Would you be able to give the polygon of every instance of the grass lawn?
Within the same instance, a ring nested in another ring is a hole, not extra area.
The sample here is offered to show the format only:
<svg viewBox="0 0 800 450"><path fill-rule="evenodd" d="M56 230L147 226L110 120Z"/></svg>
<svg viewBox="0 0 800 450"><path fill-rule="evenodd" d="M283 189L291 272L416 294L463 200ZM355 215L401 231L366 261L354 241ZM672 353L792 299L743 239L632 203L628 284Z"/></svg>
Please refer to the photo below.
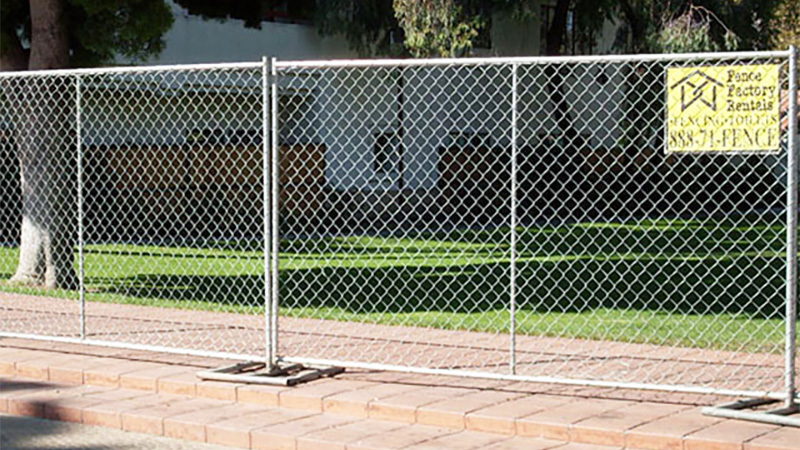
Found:
<svg viewBox="0 0 800 450"><path fill-rule="evenodd" d="M517 331L522 334L557 336L780 353L783 345L784 233L781 216L766 215L718 221L646 221L631 223L599 223L520 229L517 250ZM409 233L403 237L353 237L281 242L281 313L287 316L499 332L507 332L511 249L507 229L488 232ZM221 311L256 313L263 312L263 253L260 243L208 242L190 246L90 245L86 247L87 300ZM7 278L14 267L18 250L2 246L0 250L0 276ZM5 285L2 290L51 295L42 291ZM57 292L56 296L77 297L75 292Z"/></svg>

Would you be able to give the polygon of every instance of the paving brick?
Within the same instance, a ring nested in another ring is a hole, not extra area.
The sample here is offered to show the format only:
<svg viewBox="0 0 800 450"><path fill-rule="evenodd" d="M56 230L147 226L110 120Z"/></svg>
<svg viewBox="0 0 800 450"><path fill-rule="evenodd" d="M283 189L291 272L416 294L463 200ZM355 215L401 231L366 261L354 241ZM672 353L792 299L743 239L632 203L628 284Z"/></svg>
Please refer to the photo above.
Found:
<svg viewBox="0 0 800 450"><path fill-rule="evenodd" d="M92 356L78 355L72 355L73 357L67 360L57 361L50 365L49 370L49 376L51 381L66 382L80 384L86 381L84 375L85 371L108 364L110 359Z"/></svg>
<svg viewBox="0 0 800 450"><path fill-rule="evenodd" d="M262 385L241 385L237 387L237 402L257 404L265 406L275 407L279 405L279 394L284 391L292 389L284 386Z"/></svg>
<svg viewBox="0 0 800 450"><path fill-rule="evenodd" d="M325 379L306 384L302 384L293 388L280 392L279 397L279 403L281 407L310 410L315 411L322 411L322 403L324 398L340 393L366 387L375 384L370 382L329 379Z"/></svg>
<svg viewBox="0 0 800 450"><path fill-rule="evenodd" d="M391 384L375 384L359 389L344 392L324 398L323 403L323 410L326 412L364 417L368 417L368 405L372 402L378 401L383 398L390 397L396 395L403 395L423 388L415 385Z"/></svg>
<svg viewBox="0 0 800 450"><path fill-rule="evenodd" d="M49 380L49 364L52 360L59 359L59 357L64 355L57 355L41 358L37 358L21 361L15 363L15 375L19 377L23 377L31 379L45 380Z"/></svg>
<svg viewBox="0 0 800 450"><path fill-rule="evenodd" d="M503 403L520 397L525 394L497 391L479 391L459 397L457 400L447 399L422 406L417 410L417 423L436 426L455 428L463 428L466 426L465 417L467 413L489 406Z"/></svg>
<svg viewBox="0 0 800 450"><path fill-rule="evenodd" d="M462 450L483 449L491 445L510 440L510 436L466 430L455 434L437 438L418 444L407 447L407 450Z"/></svg>
<svg viewBox="0 0 800 450"><path fill-rule="evenodd" d="M67 384L48 381L20 378L10 378L4 377L0 379L0 396L6 397L8 396L19 395L28 392L34 392L48 389L52 389L67 386Z"/></svg>
<svg viewBox="0 0 800 450"><path fill-rule="evenodd" d="M157 392L158 388L158 380L163 377L192 372L194 371L183 366L163 365L155 367L136 370L126 373L120 375L119 382L121 388L144 390Z"/></svg>
<svg viewBox="0 0 800 450"><path fill-rule="evenodd" d="M164 435L164 430L163 423L164 419L188 412L197 411L199 407L203 407L203 403L198 404L198 400L181 397L182 399L149 407L129 410L121 413L122 425L122 430L159 435Z"/></svg>
<svg viewBox="0 0 800 450"><path fill-rule="evenodd" d="M102 426L120 429L122 428L122 414L127 411L156 406L162 404L173 402L180 399L181 397L169 395L161 395L151 394L116 402L106 402L94 405L88 406L82 410L84 424Z"/></svg>
<svg viewBox="0 0 800 450"><path fill-rule="evenodd" d="M472 430L497 433L515 434L515 419L527 416L543 410L575 401L575 397L549 395L545 394L535 394L535 395L523 397L473 411L466 415L466 427Z"/></svg>
<svg viewBox="0 0 800 450"><path fill-rule="evenodd" d="M745 450L797 450L800 446L800 428L783 427L760 436L744 444Z"/></svg>
<svg viewBox="0 0 800 450"><path fill-rule="evenodd" d="M625 438L627 446L632 448L656 450L681 450L683 446L683 438L687 435L720 422L722 419L702 415L699 408L692 409L684 411L637 426L627 431Z"/></svg>
<svg viewBox="0 0 800 450"><path fill-rule="evenodd" d="M581 443L575 443L571 442L562 446L558 446L553 450L614 450L621 449L621 447L608 446L591 444Z"/></svg>
<svg viewBox="0 0 800 450"><path fill-rule="evenodd" d="M555 396L566 401L575 400L573 411L559 410L564 404L537 405L534 399L547 397L528 389L521 392L492 391L458 387L388 384L384 381L406 380L405 375L396 374L384 380L377 374L360 374L315 382L296 388L220 384L197 380L194 367L123 361L122 357L147 357L123 352L99 352L93 356L0 347L0 374L4 363L12 367L13 380L0 380L0 410L89 423L163 435L165 422L178 423L175 416L199 415L185 424L185 434L195 434L215 443L246 448L252 444L267 448L292 448L311 450L316 448L363 449L418 447L445 448L540 449L553 447L558 442L508 434L521 431L554 437L590 442L592 446L571 442L560 450L598 448L597 443L625 444L629 448L684 450L798 450L799 430L702 416L698 407L683 411L682 407L636 403L652 397L635 395L612 389L574 390L585 394L638 400L632 401L585 399ZM422 425L407 426L429 413L462 417L469 433L450 428L418 440ZM193 396L199 395L243 402L238 404L177 396L163 401L152 392L159 389ZM99 378L110 387L116 383L135 390L81 385L61 388L64 383L43 381L46 377L76 384ZM504 433L487 437L500 440L485 445L477 439L461 439L474 431ZM480 396L511 395L509 401L475 407ZM235 417L214 416L205 410L223 408L228 405ZM403 421L389 424L374 434L378 416ZM252 441L252 434L271 435L272 439ZM658 400L680 398L669 393L659 393ZM307 409L274 409L282 400L290 407ZM443 383L453 381L445 376L428 379ZM473 380L474 386L485 386L484 380ZM210 415L214 417L210 423L201 423ZM678 408L664 417L664 410ZM75 346L68 351L78 351L84 346ZM333 418L333 413L351 416ZM453 439L439 439L448 433ZM241 412L249 406L257 410ZM40 380L25 379L27 374ZM317 405L326 412L319 415Z"/></svg>
<svg viewBox="0 0 800 450"><path fill-rule="evenodd" d="M351 444L357 443L371 436L384 434L399 428L405 427L406 425L393 422L373 420L363 420L310 433L297 438L297 450L323 450L332 449L345 450Z"/></svg>
<svg viewBox="0 0 800 450"><path fill-rule="evenodd" d="M489 389L503 389L516 383L515 382L500 380L491 380L476 378L458 377L443 375L417 374L409 374L402 382L406 384L414 384L424 386L438 386L459 388L480 390ZM460 342L457 345L464 343Z"/></svg>
<svg viewBox="0 0 800 450"><path fill-rule="evenodd" d="M50 368L78 361L89 361L81 355L65 354L58 354L56 353L45 357L21 361L16 364L17 376L20 376L45 380L51 380ZM53 380L57 381L78 383L82 383L82 378L77 379L73 378L64 380Z"/></svg>
<svg viewBox="0 0 800 450"><path fill-rule="evenodd" d="M0 377L12 378L15 374L14 363L12 362L6 362L0 361Z"/></svg>
<svg viewBox="0 0 800 450"><path fill-rule="evenodd" d="M198 370L215 368L230 365L231 361L229 360L217 358L205 357L190 355L185 355L185 357L175 360L183 365L197 367Z"/></svg>
<svg viewBox="0 0 800 450"><path fill-rule="evenodd" d="M572 424L598 414L628 406L629 402L597 399L580 399L574 402L555 407L527 416L516 419L516 433L523 436L536 437L568 441L570 428Z"/></svg>
<svg viewBox="0 0 800 450"><path fill-rule="evenodd" d="M739 450L743 449L743 442L749 441L766 434L771 431L775 430L775 427L770 425L734 420L726 420L710 426L686 436L684 443L684 450Z"/></svg>
<svg viewBox="0 0 800 450"><path fill-rule="evenodd" d="M57 403L51 403L46 405L45 410L45 418L53 420L57 420L71 422L83 422L83 410L89 406L127 400L144 394L134 391L120 391L109 387L91 386L82 386L75 392L80 392L80 395L71 396L60 399Z"/></svg>
<svg viewBox="0 0 800 450"><path fill-rule="evenodd" d="M123 374L139 370L153 368L155 365L151 363L139 361L130 361L122 359L109 359L106 364L95 366L84 370L84 383L90 385L118 387L120 376Z"/></svg>
<svg viewBox="0 0 800 450"><path fill-rule="evenodd" d="M261 412L264 408L254 405L233 404L215 400L197 399L197 409L191 412L175 415L164 419L164 436L201 442L206 442L206 425L235 417L239 417L250 413Z"/></svg>
<svg viewBox="0 0 800 450"><path fill-rule="evenodd" d="M49 356L56 356L57 353L46 352L42 351L22 349L13 349L13 350L0 353L0 375L9 377L16 376L16 368L17 364L30 360L41 360L46 358Z"/></svg>
<svg viewBox="0 0 800 450"><path fill-rule="evenodd" d="M15 339L6 337L0 337L0 356L18 351L20 349L10 346L14 343Z"/></svg>
<svg viewBox="0 0 800 450"><path fill-rule="evenodd" d="M206 432L207 442L227 446L243 448L251 448L250 431L270 425L288 422L311 416L319 413L296 410L274 408L266 411L251 414L231 419L224 420L206 425Z"/></svg>
<svg viewBox="0 0 800 450"><path fill-rule="evenodd" d="M606 411L574 424L570 432L570 440L574 442L590 443L602 445L617 446L626 446L626 431L637 426L648 423L654 420L672 415L690 407L684 406L649 403L635 403L628 407Z"/></svg>
<svg viewBox="0 0 800 450"><path fill-rule="evenodd" d="M38 390L25 390L13 391L4 397L6 401L6 409L9 414L41 418L45 418L45 409L48 404L53 404L64 398L77 395L81 395L80 386L66 386L56 387L48 386Z"/></svg>
<svg viewBox="0 0 800 450"><path fill-rule="evenodd" d="M196 395L196 386L199 380L193 372L185 372L166 376L158 379L157 384L159 393L194 396Z"/></svg>
<svg viewBox="0 0 800 450"><path fill-rule="evenodd" d="M347 450L395 450L404 449L412 445L458 433L459 431L453 429L420 425L406 425L406 426L378 435L368 437L347 446Z"/></svg>
<svg viewBox="0 0 800 450"><path fill-rule="evenodd" d="M9 349L0 353L0 361L14 365L19 362L34 359L40 359L45 358L48 356L55 356L59 354L40 350L34 350L18 348L12 348L14 349Z"/></svg>
<svg viewBox="0 0 800 450"><path fill-rule="evenodd" d="M287 449L296 450L297 438L304 435L321 430L345 424L357 420L357 419L324 414L318 414L286 423L269 426L257 429L251 431L251 448L262 450L282 450Z"/></svg>
<svg viewBox="0 0 800 450"><path fill-rule="evenodd" d="M486 447L486 450L539 450L552 449L563 446L565 444L560 441L537 438L523 437L515 436L510 439L499 442Z"/></svg>
<svg viewBox="0 0 800 450"><path fill-rule="evenodd" d="M197 396L202 397L220 400L231 401L236 401L237 397L236 388L241 385L236 383L217 381L199 381L196 385Z"/></svg>
<svg viewBox="0 0 800 450"><path fill-rule="evenodd" d="M369 417L377 419L394 421L406 423L415 423L417 419L417 411L419 407L445 399L455 399L476 392L474 389L442 387L425 387L425 388L407 393L392 396L373 401L368 405Z"/></svg>
<svg viewBox="0 0 800 450"><path fill-rule="evenodd" d="M411 377L408 373L396 372L349 369L345 372L336 376L336 379L344 380L365 381L381 383L404 384L409 384L405 382Z"/></svg>

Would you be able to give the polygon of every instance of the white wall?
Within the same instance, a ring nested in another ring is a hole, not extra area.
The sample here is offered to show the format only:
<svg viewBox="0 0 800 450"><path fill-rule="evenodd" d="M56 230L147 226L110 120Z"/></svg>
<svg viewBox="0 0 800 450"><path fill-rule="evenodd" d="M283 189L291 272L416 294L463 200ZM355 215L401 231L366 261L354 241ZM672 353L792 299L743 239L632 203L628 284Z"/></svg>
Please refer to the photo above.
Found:
<svg viewBox="0 0 800 450"><path fill-rule="evenodd" d="M326 145L326 179L331 186L341 189L385 189L393 186L392 180L378 179L372 168L372 151L376 133L399 130L398 72L392 69L358 69L321 72L307 71L284 75L281 81L281 141L285 143L316 143ZM487 145L508 147L510 136L510 66L485 68L409 68L404 71L403 103L404 185L411 188L432 188L438 180L438 153L440 148L451 144L451 132L487 132L492 137ZM262 29L245 29L241 20L209 21L189 15L174 3L175 24L165 37L166 50L148 64L172 64L260 60L264 54L286 60L356 58L342 37L320 37L313 26L270 22L262 24ZM577 131L594 135L593 146L613 146L618 138L617 124L621 117L619 88L621 77L616 66L574 66L565 83ZM541 135L557 133L546 77L539 66L520 67L520 145L536 147ZM540 21L537 16L522 23L507 16L495 16L492 31L493 49L476 52L496 56L538 55L540 48ZM194 103L195 120L160 118L169 129L171 140L178 141L194 128L234 128L255 125L246 112L261 115L258 107L241 105L226 115L224 106ZM86 135L98 138L105 133L121 136L119 129L146 122L146 108L133 102L126 111L105 117L102 126L88 128ZM599 52L610 51L617 25L610 23L604 27L598 42ZM166 137L163 130L141 134L153 137ZM541 0L535 0L534 11L540 11ZM605 73L606 82L598 83L600 73ZM215 97L215 102L226 102L224 95Z"/></svg>
<svg viewBox="0 0 800 450"><path fill-rule="evenodd" d="M321 143L326 145L326 180L334 187L341 189L383 189L397 187L374 172L372 150L377 133L400 130L399 69L373 68L287 72L282 80L284 93L294 92L295 106L285 108L281 137L289 143ZM452 145L454 133L484 133L488 135L486 146L510 149L511 119L512 66L508 63L488 66L411 67L403 69L402 121L404 160L403 184L409 188L433 188L438 180L438 158L440 149ZM573 126L578 133L589 136L589 148L614 147L620 138L619 122L625 113L622 109L624 72L619 64L590 65L572 64L563 68L569 71L561 86L565 93ZM543 65L519 65L518 70L518 144L536 149L544 137L558 136L561 132L556 124L548 74Z"/></svg>

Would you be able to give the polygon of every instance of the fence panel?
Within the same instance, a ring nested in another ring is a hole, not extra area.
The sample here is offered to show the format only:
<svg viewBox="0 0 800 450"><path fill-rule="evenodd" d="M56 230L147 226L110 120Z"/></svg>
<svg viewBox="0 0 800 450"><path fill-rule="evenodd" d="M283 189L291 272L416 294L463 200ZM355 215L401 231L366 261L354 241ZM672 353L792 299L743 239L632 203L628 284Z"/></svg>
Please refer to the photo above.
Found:
<svg viewBox="0 0 800 450"><path fill-rule="evenodd" d="M569 378L778 392L783 385L783 368L786 241L786 165L785 142L781 154L666 153L666 116L667 70L682 67L700 68L709 73L719 66L751 67L777 63L785 86L786 59L743 58L673 61L524 65L521 70L521 85L544 87L545 92L529 90L521 98L521 207L519 331L537 338L519 338L521 372L537 375L557 374ZM775 91L779 79L763 82ZM722 78L725 90L735 85Z"/></svg>
<svg viewBox="0 0 800 450"><path fill-rule="evenodd" d="M466 67L455 63L440 67L382 67L280 70L278 83L281 89L280 141L281 245L280 262L281 354L399 365L490 370L508 374L509 280L510 156L506 151L512 135L512 65ZM479 341L448 329L482 330Z"/></svg>
<svg viewBox="0 0 800 450"><path fill-rule="evenodd" d="M59 216L68 218L67 243L76 245L75 266L82 289L55 291L4 286L3 290L32 293L38 298L4 297L4 307L25 311L26 319L6 322L5 331L47 335L126 345L139 345L205 353L223 353L264 356L265 269L262 146L263 125L262 69L259 63L230 66L153 68L63 72L65 74L3 78L4 92L18 94L6 99L9 132L20 135L20 126L30 116L35 126L61 137L59 150L67 154L68 167L56 160L47 172L64 174L65 180L57 185ZM66 115L70 129L56 129L50 116L26 111L26 104L56 109ZM10 246L4 247L3 272L10 271L16 262L15 242L9 238ZM11 207L8 219L11 233L18 233L19 213ZM18 171L8 164L9 180L19 180ZM35 100L25 97L36 80ZM37 323L41 328L30 328L25 320ZM56 316L60 323L40 319ZM13 203L19 199L3 196Z"/></svg>
<svg viewBox="0 0 800 450"><path fill-rule="evenodd" d="M771 126L776 151L743 151L665 153L668 68L698 68L719 78L718 86L736 86L720 68L777 65L777 75L762 84L774 92L787 90L787 54L741 54L668 57L524 58L450 61L278 62L281 159L280 263L281 355L291 362L322 362L356 366L481 376L754 394L780 391L784 385L786 258L786 130ZM730 146L731 134L717 136L716 145ZM694 95L703 90L702 81L689 79ZM736 139L754 139L742 130Z"/></svg>

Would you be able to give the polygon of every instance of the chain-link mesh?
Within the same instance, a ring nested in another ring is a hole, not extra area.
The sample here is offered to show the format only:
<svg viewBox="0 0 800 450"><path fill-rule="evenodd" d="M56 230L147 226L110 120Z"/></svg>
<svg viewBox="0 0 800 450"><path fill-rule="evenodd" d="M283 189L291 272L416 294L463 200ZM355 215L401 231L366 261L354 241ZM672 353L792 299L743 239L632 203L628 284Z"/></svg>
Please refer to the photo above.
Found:
<svg viewBox="0 0 800 450"><path fill-rule="evenodd" d="M271 297L280 301L277 355L288 361L322 361L361 366L552 379L767 392L782 388L786 283L786 131L779 152L723 153L665 153L666 73L668 68L778 64L781 92L787 90L787 57L742 56L707 59L530 59L435 62L277 62L273 78L263 63L0 75L0 277L17 281L0 284L0 334L43 335L245 357L265 357ZM269 261L277 238L279 278L271 284ZM271 168L262 158L272 141L279 163ZM264 142L271 116L279 121L270 142ZM278 93L274 103L266 95L274 85ZM55 283L60 289L27 286ZM277 214L277 233L268 233Z"/></svg>
<svg viewBox="0 0 800 450"><path fill-rule="evenodd" d="M665 153L666 68L687 66L780 64L782 89L786 89L786 58L721 60L590 62L522 62L380 65L279 63L281 168L281 354L292 360L317 360L544 377L732 389L779 390L783 383L786 181L785 143L780 154Z"/></svg>
<svg viewBox="0 0 800 450"><path fill-rule="evenodd" d="M0 274L2 291L15 291L24 294L37 294L37 290L20 287L30 283L43 284L47 276L41 263L43 240L58 243L48 247L58 255L51 262L51 271L69 269L74 255L72 247L76 230L76 181L77 165L76 140L76 79L68 75L51 75L0 79L0 172ZM3 330L46 335L80 333L79 304L72 301L47 301L0 292ZM74 273L62 273L65 282L74 289L76 278ZM58 291L57 296L75 299L74 291Z"/></svg>
<svg viewBox="0 0 800 450"><path fill-rule="evenodd" d="M2 79L3 173L2 199L11 206L2 209L3 241L0 271L6 279L16 270L21 216L19 166L23 172L23 198L28 168L41 166L44 173L59 175L45 185L31 187L45 196L52 191L58 198L54 210L43 210L51 217L67 217L71 225L61 238L69 246L77 245L75 223L82 224L82 255L85 278L85 337L89 339L254 355L264 354L264 256L262 140L262 70L258 63L242 68L230 68L92 72L84 74L6 77ZM3 293L4 331L67 337L81 337L79 292L59 279L65 290L51 291L6 284L3 291L31 294L41 297L26 297ZM23 160L26 138L43 151L27 162ZM78 271L80 254L68 253ZM79 153L83 170L80 180L76 169ZM49 142L30 129L53 135ZM76 208L78 191L82 194L81 211ZM37 203L30 208L34 213L44 209Z"/></svg>

